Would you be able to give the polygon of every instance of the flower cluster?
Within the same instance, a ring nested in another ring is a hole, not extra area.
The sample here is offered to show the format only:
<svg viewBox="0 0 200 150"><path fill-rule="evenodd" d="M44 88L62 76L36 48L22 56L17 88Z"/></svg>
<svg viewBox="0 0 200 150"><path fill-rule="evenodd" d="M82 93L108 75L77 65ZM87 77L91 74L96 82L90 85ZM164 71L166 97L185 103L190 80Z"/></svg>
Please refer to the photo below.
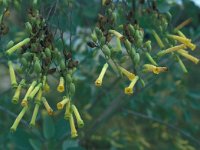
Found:
<svg viewBox="0 0 200 150"><path fill-rule="evenodd" d="M120 75L127 77L130 82L129 86L124 88L124 93L129 95L134 93L133 92L134 87L139 80L143 86L145 86L144 77L144 73L148 73L159 74L168 71L168 65L162 63L163 57L169 54L173 55L175 59L180 65L184 72L187 72L186 68L183 63L179 56L183 57L197 64L199 61L199 59L189 54L189 53L186 49L196 50L196 45L192 43L192 41L185 36L180 30L186 25L190 22L190 19L185 21L172 30L169 26L171 18L171 13L159 13L154 3L151 8L145 8L141 11L142 15L138 15L136 20L137 14L133 15L132 10L128 13L126 21L122 21L117 19L117 12L120 6L118 8L118 3L113 2L109 0L102 0L103 10L104 8L104 13L99 15L97 24L94 30L91 35L92 41L88 42L88 46L99 49L103 54L105 59L105 63L95 83L97 87L101 86L106 71L109 67L111 68ZM146 34L152 35L160 48L157 52L152 50L152 44L153 40L149 40L145 41L146 38L144 38ZM142 25L137 22L138 17L142 17L146 19L149 23L149 28L141 28ZM130 64L130 61L132 64L132 71L128 71L129 69L125 69L122 65ZM123 62L125 57L125 63Z"/></svg>
<svg viewBox="0 0 200 150"><path fill-rule="evenodd" d="M59 82L57 87L57 91L63 95L63 99L57 103L57 109L60 110L65 109L64 119L68 120L70 124L71 130L71 137L76 137L78 136L75 124L74 117L75 116L77 123L79 128L83 127L84 123L78 111L77 107L73 104L72 99L75 93L75 79L73 78L73 74L76 70L77 64L78 66L78 61L73 60L71 51L67 50L65 45L62 51L58 50L53 43L53 35L49 29L47 23L37 10L29 9L28 16L29 22L25 23L26 28L29 36L20 42L16 43L16 44L12 41L8 43L7 48L5 52L9 59L14 56L18 58L15 63L10 60L8 62L9 71L10 75L11 86L15 92L12 101L15 104L21 103L22 109L12 126L10 131L15 131L17 128L20 121L27 111L34 107L32 117L30 123L31 126L35 126L36 120L39 110L42 104L47 111L50 116L54 114L53 110L45 96L49 92L50 88L48 81L48 77L54 74L54 77L58 78ZM20 65L20 69L16 70L14 64L18 65ZM23 95L23 91L26 91L24 97ZM18 78L22 80L18 83ZM19 77L15 76L19 74Z"/></svg>

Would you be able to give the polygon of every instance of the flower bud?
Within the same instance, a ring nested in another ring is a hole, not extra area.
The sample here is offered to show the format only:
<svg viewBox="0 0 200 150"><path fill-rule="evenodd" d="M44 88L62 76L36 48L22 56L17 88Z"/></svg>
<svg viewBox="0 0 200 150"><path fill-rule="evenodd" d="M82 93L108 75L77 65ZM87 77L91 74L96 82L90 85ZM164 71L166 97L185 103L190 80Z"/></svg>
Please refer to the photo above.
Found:
<svg viewBox="0 0 200 150"><path fill-rule="evenodd" d="M68 72L65 77L66 83L69 84L72 82L72 78L70 74Z"/></svg>
<svg viewBox="0 0 200 150"><path fill-rule="evenodd" d="M14 88L18 87L17 86L16 76L15 73L12 62L10 61L8 61L9 70L10 76L11 86Z"/></svg>
<svg viewBox="0 0 200 150"><path fill-rule="evenodd" d="M32 30L32 26L28 21L27 23L26 21L25 26L29 33L30 32L31 34Z"/></svg>
<svg viewBox="0 0 200 150"><path fill-rule="evenodd" d="M47 57L51 58L51 50L49 48L45 48L45 53Z"/></svg>
<svg viewBox="0 0 200 150"><path fill-rule="evenodd" d="M69 88L70 97L71 95L72 97L75 93L75 84L74 83L70 83Z"/></svg>
<svg viewBox="0 0 200 150"><path fill-rule="evenodd" d="M84 125L84 123L78 111L78 110L75 105L72 105L72 109L76 118L77 122L79 128L82 128Z"/></svg>
<svg viewBox="0 0 200 150"><path fill-rule="evenodd" d="M134 59L133 59L135 64L138 65L140 61L140 55L141 54L137 53L134 55Z"/></svg>
<svg viewBox="0 0 200 150"><path fill-rule="evenodd" d="M41 70L41 68L40 61L36 56L36 59L34 65L34 70L37 74L41 73L42 68Z"/></svg>
<svg viewBox="0 0 200 150"><path fill-rule="evenodd" d="M11 48L14 44L14 43L11 39L11 42L10 40L6 47L7 49Z"/></svg>
<svg viewBox="0 0 200 150"><path fill-rule="evenodd" d="M110 57L111 53L111 51L107 45L104 45L102 48L102 52L103 52L105 56Z"/></svg>
<svg viewBox="0 0 200 150"><path fill-rule="evenodd" d="M65 70L65 61L62 59L60 62L60 66L61 70Z"/></svg>
<svg viewBox="0 0 200 150"><path fill-rule="evenodd" d="M91 35L92 41L96 43L97 41L97 37L95 32L94 31Z"/></svg>

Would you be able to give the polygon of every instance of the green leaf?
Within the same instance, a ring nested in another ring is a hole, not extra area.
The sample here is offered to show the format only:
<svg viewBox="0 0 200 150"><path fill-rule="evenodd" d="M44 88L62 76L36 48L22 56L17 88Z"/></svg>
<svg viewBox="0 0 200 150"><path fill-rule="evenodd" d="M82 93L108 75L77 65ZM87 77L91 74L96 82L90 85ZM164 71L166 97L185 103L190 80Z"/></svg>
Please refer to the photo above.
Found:
<svg viewBox="0 0 200 150"><path fill-rule="evenodd" d="M52 118L49 116L48 115L46 111L44 111L43 113L42 111L43 123L43 133L45 138L48 139L52 138L55 134L55 128Z"/></svg>
<svg viewBox="0 0 200 150"><path fill-rule="evenodd" d="M42 146L41 142L39 140L33 139L29 139L29 142L33 149L36 150L40 150Z"/></svg>

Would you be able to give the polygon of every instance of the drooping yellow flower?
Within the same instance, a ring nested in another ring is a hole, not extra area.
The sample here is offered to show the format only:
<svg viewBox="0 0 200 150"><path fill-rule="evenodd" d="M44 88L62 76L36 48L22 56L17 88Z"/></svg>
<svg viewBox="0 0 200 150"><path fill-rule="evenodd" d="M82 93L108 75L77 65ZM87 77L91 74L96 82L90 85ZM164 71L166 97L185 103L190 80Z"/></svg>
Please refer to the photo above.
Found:
<svg viewBox="0 0 200 150"><path fill-rule="evenodd" d="M53 110L48 103L45 97L42 97L42 101L49 115L53 115Z"/></svg>
<svg viewBox="0 0 200 150"><path fill-rule="evenodd" d="M149 54L151 53L147 52L145 54L148 59L153 65L157 66L158 65L151 55Z"/></svg>
<svg viewBox="0 0 200 150"><path fill-rule="evenodd" d="M28 97L34 88L37 83L36 81L33 81L26 93L24 98L23 99L21 103L22 106L27 106L28 104Z"/></svg>
<svg viewBox="0 0 200 150"><path fill-rule="evenodd" d="M191 44L191 39L185 38L180 36L174 35L168 35L168 37L173 39L179 41L179 42L184 44L192 50L195 50L196 49L196 45L192 43Z"/></svg>
<svg viewBox="0 0 200 150"><path fill-rule="evenodd" d="M25 79L22 79L22 80L18 86L12 99L12 101L15 105L16 104L18 103L21 91L21 89L25 82Z"/></svg>
<svg viewBox="0 0 200 150"><path fill-rule="evenodd" d="M165 46L158 34L153 30L152 33L158 44L160 48L164 48Z"/></svg>
<svg viewBox="0 0 200 150"><path fill-rule="evenodd" d="M178 53L187 59L195 63L196 64L200 63L199 62L199 59L193 56L188 53L186 53L182 51L178 51Z"/></svg>
<svg viewBox="0 0 200 150"><path fill-rule="evenodd" d="M12 47L7 50L6 53L8 55L9 55L13 54L16 50L20 48L24 45L30 42L30 38L27 38L22 41L18 43Z"/></svg>
<svg viewBox="0 0 200 150"><path fill-rule="evenodd" d="M184 38L186 38L186 37L179 29L177 32L178 35Z"/></svg>
<svg viewBox="0 0 200 150"><path fill-rule="evenodd" d="M159 74L159 73L167 71L169 69L166 67L158 67L150 64L146 64L142 67L144 67L144 71L151 72L153 72L155 74Z"/></svg>
<svg viewBox="0 0 200 150"><path fill-rule="evenodd" d="M78 111L78 110L75 105L72 105L72 109L75 115L77 122L79 128L82 128L84 125L84 123Z"/></svg>
<svg viewBox="0 0 200 150"><path fill-rule="evenodd" d="M124 68L120 66L119 67L120 71L131 81L135 78L135 74L134 74L130 72Z"/></svg>
<svg viewBox="0 0 200 150"><path fill-rule="evenodd" d="M36 119L39 109L40 105L38 104L36 104L34 108L33 114L30 122L30 126L35 126Z"/></svg>
<svg viewBox="0 0 200 150"><path fill-rule="evenodd" d="M71 136L72 138L76 138L78 136L77 131L75 127L73 115L71 114L69 118L70 125L71 131Z"/></svg>
<svg viewBox="0 0 200 150"><path fill-rule="evenodd" d="M30 100L34 98L34 97L41 88L42 87L42 83L39 83L31 92L28 97L28 100Z"/></svg>
<svg viewBox="0 0 200 150"><path fill-rule="evenodd" d="M126 95L127 94L129 95L133 94L133 89L135 85L139 78L138 76L134 76L136 77L133 79L128 87L126 87L124 91Z"/></svg>
<svg viewBox="0 0 200 150"><path fill-rule="evenodd" d="M180 24L174 29L175 31L179 30L190 23L192 20L192 18L190 18L184 21Z"/></svg>
<svg viewBox="0 0 200 150"><path fill-rule="evenodd" d="M16 131L17 128L19 123L24 115L28 109L28 106L27 106L23 107L23 108L17 117L15 121L10 129L12 132Z"/></svg>
<svg viewBox="0 0 200 150"><path fill-rule="evenodd" d="M165 50L163 50L157 53L159 54L156 55L161 56L162 56L166 54L171 53L178 50L186 48L187 47L183 44L179 45L169 48Z"/></svg>
<svg viewBox="0 0 200 150"><path fill-rule="evenodd" d="M62 102L61 100L58 104L57 102L57 109L59 110L63 109L63 108L65 105L66 104L70 101L68 97L64 96Z"/></svg>
<svg viewBox="0 0 200 150"><path fill-rule="evenodd" d="M64 119L68 120L70 118L71 112L71 102L69 101L66 105L65 116L64 114Z"/></svg>
<svg viewBox="0 0 200 150"><path fill-rule="evenodd" d="M102 85L103 78L108 67L108 65L106 62L103 67L99 76L95 82L95 84L98 88L99 87Z"/></svg>
<svg viewBox="0 0 200 150"><path fill-rule="evenodd" d="M18 87L17 86L16 76L15 73L12 62L10 61L8 61L9 70L10 76L11 86L14 88Z"/></svg>
<svg viewBox="0 0 200 150"><path fill-rule="evenodd" d="M50 87L48 83L47 82L44 86L44 90L45 92L49 92L50 91Z"/></svg>
<svg viewBox="0 0 200 150"><path fill-rule="evenodd" d="M62 77L60 77L60 81L58 87L57 86L57 91L61 93L64 92L65 89L64 84L64 78Z"/></svg>
<svg viewBox="0 0 200 150"><path fill-rule="evenodd" d="M113 34L118 38L121 40L121 38L122 40L124 36L122 34L115 30L109 30L109 33Z"/></svg>

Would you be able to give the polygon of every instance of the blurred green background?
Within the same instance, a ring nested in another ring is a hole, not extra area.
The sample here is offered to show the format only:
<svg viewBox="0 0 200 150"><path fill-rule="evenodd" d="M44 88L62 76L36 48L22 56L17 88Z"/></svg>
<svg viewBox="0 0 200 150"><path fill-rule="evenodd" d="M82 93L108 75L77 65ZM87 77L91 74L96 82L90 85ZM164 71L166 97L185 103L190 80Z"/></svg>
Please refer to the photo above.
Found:
<svg viewBox="0 0 200 150"><path fill-rule="evenodd" d="M39 115L37 119L37 124L35 128L30 128L29 123L32 112L26 114L15 133L10 133L10 127L21 109L19 105L15 105L11 103L13 92L10 87L9 74L5 56L1 56L0 61L0 149L5 150L9 149L18 150L62 149L63 150L82 150L86 149L93 150L115 150L119 149L130 150L196 150L200 149L200 121L199 117L200 113L200 65L195 65L188 61L183 60L189 72L190 73L184 74L177 64L173 63L167 73L150 78L147 86L141 90L137 90L133 96L127 96L122 92L125 85L124 81L114 76L114 72L109 72L106 76L104 84L102 88L96 88L94 83L103 63L103 57L93 57L93 50L86 45L87 41L89 41L91 32L95 25L98 15L101 11L101 2L98 0L73 0L73 9L68 9L67 0L44 0L38 2L38 8L44 17L48 19L48 23L52 31L63 30L66 44L69 44L69 31L71 31L73 52L75 58L80 61L75 77L77 81L77 87L74 102L77 106L85 122L85 127L79 130L79 136L76 140L70 138L70 128L68 123L63 118L63 112L59 112L52 117ZM186 26L183 31L187 36L191 38L198 47L193 54L200 59L199 44L200 46L200 8L194 2L187 0L180 1L170 0L158 0L158 6L160 11L165 12L169 10L172 14L172 26L176 26L183 21L192 17L192 23ZM2 53L6 45L10 40L17 41L22 40L26 35L23 34L24 30L24 24L27 19L26 15L27 9L31 7L33 1L27 0L6 0L0 0L1 14L6 6L10 9L11 16L5 21L9 28L9 33L0 39L1 44L0 47ZM50 82L51 90L46 97L56 111L56 104L59 100L56 90L57 80L52 77ZM59 33L55 39L55 44L60 47Z"/></svg>

